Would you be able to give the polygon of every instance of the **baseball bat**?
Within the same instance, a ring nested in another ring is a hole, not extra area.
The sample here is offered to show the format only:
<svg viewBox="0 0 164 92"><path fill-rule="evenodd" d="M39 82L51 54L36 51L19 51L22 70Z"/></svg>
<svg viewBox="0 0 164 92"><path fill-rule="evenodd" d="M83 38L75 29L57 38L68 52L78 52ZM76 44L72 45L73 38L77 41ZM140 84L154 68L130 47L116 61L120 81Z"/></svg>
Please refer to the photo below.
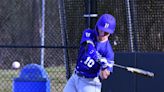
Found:
<svg viewBox="0 0 164 92"><path fill-rule="evenodd" d="M115 67L121 68L133 73L144 76L148 77L152 77L150 78L154 77L154 73L152 72L141 69L137 68L124 66L122 65L114 64Z"/></svg>
<svg viewBox="0 0 164 92"><path fill-rule="evenodd" d="M114 63L113 66L124 69L130 72L140 75L148 77L154 77L154 73L152 72L141 69L132 67L129 67L117 64ZM98 62L99 61L100 62L101 61L100 58L102 58L102 57L97 51L97 55L99 58ZM111 66L111 64L107 65L110 66Z"/></svg>

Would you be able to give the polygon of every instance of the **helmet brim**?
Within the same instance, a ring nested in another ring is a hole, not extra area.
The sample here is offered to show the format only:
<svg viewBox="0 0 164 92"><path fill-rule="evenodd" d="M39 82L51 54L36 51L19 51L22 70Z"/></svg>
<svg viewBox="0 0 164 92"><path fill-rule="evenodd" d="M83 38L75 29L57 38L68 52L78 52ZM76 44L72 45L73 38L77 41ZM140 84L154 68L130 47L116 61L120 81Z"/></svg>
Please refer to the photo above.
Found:
<svg viewBox="0 0 164 92"><path fill-rule="evenodd" d="M99 30L106 32L110 34L113 34L114 32L114 30L107 28L105 28L101 26L96 26L98 27L98 31Z"/></svg>

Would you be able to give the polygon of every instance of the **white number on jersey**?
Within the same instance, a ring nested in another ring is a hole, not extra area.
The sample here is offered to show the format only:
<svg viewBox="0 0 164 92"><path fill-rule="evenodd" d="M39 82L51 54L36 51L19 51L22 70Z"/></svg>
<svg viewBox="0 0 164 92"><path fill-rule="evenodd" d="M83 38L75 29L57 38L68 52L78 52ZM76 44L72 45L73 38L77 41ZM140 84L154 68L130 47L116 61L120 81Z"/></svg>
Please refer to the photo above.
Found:
<svg viewBox="0 0 164 92"><path fill-rule="evenodd" d="M86 61L84 61L85 66L86 64L90 69L95 63L95 61L89 57L87 57Z"/></svg>

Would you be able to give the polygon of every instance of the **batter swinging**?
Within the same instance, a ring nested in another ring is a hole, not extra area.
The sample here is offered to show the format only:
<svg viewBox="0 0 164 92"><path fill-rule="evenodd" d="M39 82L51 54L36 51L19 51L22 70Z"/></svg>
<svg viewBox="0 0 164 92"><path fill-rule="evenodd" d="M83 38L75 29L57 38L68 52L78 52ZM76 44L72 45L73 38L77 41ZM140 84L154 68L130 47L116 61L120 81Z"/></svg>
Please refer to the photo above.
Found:
<svg viewBox="0 0 164 92"><path fill-rule="evenodd" d="M91 30L92 29L87 29L83 31L83 34L81 39L79 52L78 55L77 63L75 68L74 73L68 81L67 84L66 84L63 92L101 92L101 84L100 80L107 79L112 71L113 71L114 57L114 53L112 48L108 39L111 33L112 34L113 34L116 26L116 21L114 17L112 15L108 14L103 14L98 20L96 24L95 29Z"/></svg>

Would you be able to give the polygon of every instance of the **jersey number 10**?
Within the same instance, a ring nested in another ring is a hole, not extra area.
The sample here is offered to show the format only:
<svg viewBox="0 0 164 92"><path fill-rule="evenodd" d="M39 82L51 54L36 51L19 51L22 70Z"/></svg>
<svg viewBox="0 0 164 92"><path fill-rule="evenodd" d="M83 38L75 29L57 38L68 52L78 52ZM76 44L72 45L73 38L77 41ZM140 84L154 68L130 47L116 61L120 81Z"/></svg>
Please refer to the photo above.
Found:
<svg viewBox="0 0 164 92"><path fill-rule="evenodd" d="M91 58L91 57L87 57L86 61L84 61L85 66L86 64L90 69L95 63L96 62L92 59Z"/></svg>

